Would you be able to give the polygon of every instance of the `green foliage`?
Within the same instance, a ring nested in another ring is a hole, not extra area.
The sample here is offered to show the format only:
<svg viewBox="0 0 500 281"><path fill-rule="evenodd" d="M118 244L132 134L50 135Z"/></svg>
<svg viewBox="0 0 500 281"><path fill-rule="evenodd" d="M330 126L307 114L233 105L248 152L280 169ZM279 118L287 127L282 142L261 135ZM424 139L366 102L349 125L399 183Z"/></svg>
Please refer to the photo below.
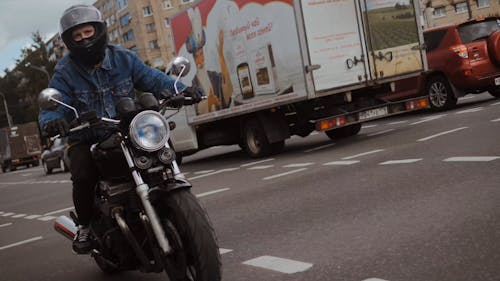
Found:
<svg viewBox="0 0 500 281"><path fill-rule="evenodd" d="M16 61L15 67L11 70L5 69L5 73L4 77L0 78L0 91L6 98L9 112L12 117L13 124L20 124L32 121L36 121L38 117L38 105L37 98L40 91L48 86L48 80L47 73L51 77L56 62L49 61L47 47L40 33L38 31L32 34L33 43L28 47L22 49L22 54ZM4 127L8 125L4 107L0 105L0 127ZM2 99L0 104L4 104Z"/></svg>

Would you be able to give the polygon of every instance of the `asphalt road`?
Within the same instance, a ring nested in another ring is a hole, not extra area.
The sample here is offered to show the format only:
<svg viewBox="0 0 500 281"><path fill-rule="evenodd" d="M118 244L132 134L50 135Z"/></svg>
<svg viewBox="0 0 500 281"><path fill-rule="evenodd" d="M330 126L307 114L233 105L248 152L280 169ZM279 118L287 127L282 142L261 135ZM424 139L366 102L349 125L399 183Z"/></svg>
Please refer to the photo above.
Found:
<svg viewBox="0 0 500 281"><path fill-rule="evenodd" d="M215 227L221 248L224 281L317 280L380 281L412 280L419 281L500 280L500 143L500 102L485 94L461 99L459 108L441 113L421 112L366 123L358 136L332 143L324 134L314 134L306 138L291 138L282 154L262 159L248 159L236 146L211 148L186 158L182 167L194 185L193 191L207 209ZM53 219L71 209L71 186L67 172L46 176L39 167L0 175L0 280L10 281L31 280L167 280L166 275L149 275L136 272L126 272L114 277L102 274L89 257L72 255L69 241L53 231Z"/></svg>

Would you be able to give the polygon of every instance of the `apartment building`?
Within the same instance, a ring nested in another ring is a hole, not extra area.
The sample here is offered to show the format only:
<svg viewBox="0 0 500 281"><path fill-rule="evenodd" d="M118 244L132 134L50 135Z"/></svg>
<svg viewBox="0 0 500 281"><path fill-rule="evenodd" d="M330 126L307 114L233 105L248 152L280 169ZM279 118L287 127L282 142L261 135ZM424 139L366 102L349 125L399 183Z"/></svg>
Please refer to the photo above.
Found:
<svg viewBox="0 0 500 281"><path fill-rule="evenodd" d="M421 0L421 6L423 10L424 22L424 28L428 28L459 23L471 19L492 16L500 16L500 0Z"/></svg>

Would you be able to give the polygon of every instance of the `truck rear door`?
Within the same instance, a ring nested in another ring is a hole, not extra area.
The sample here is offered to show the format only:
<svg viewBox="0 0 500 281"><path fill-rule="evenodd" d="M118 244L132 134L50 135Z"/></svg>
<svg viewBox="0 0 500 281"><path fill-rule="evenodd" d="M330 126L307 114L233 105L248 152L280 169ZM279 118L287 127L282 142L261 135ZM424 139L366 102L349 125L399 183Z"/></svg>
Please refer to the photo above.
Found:
<svg viewBox="0 0 500 281"><path fill-rule="evenodd" d="M304 62L312 67L312 79L315 96L331 90L344 90L348 88L358 88L377 80L393 80L404 74L417 73L424 69L424 55L420 47L423 40L418 24L414 4L408 0L301 0L300 5L300 12L302 17L307 47L308 61Z"/></svg>

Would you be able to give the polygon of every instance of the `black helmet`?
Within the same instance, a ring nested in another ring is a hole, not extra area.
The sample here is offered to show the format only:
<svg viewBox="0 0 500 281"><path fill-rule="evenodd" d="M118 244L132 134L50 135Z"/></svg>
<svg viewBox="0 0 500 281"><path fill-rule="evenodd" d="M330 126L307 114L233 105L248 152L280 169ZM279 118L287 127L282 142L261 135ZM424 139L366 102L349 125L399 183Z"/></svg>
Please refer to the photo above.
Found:
<svg viewBox="0 0 500 281"><path fill-rule="evenodd" d="M63 41L70 52L70 56L77 61L87 65L92 66L100 62L104 57L107 44L107 34L106 25L99 10L95 7L91 5L74 5L65 10L60 20L60 34ZM75 42L72 38L72 31L76 28L85 24L90 24L94 26L95 30L95 34L91 37L78 42Z"/></svg>

